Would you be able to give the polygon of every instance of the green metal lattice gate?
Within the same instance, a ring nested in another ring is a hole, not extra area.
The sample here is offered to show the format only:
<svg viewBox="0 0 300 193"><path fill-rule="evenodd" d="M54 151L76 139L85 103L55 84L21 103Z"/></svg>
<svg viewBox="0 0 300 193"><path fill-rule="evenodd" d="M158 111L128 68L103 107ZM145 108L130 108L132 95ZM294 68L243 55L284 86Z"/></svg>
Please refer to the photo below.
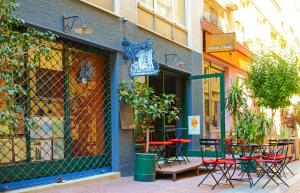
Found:
<svg viewBox="0 0 300 193"><path fill-rule="evenodd" d="M24 120L33 122L26 128L24 123L20 123L20 128L12 130L4 126L0 126L0 185L3 184L37 178L53 176L58 176L75 172L84 171L100 168L111 167L111 144L110 77L109 54L94 48L63 41L54 43L50 44L51 50L50 59L41 58L38 65L34 67L30 66L31 56L25 57L24 68L26 69L24 74L23 79L17 80L22 86L26 92L26 95L16 98L16 102L22 105L24 110L23 116Z"/></svg>

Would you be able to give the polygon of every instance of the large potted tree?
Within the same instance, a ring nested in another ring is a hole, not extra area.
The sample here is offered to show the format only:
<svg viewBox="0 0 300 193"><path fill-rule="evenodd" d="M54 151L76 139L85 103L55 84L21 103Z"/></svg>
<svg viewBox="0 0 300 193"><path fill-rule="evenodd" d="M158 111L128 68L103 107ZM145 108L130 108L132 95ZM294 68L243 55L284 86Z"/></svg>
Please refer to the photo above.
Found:
<svg viewBox="0 0 300 193"><path fill-rule="evenodd" d="M122 100L133 108L134 114L134 118L136 129L140 133L144 132L146 135L145 153L140 153L136 154L135 159L135 172L134 179L138 181L154 181L155 179L156 160L155 154L149 154L149 129L154 121L159 118L166 118L168 122L179 119L178 114L179 110L176 106L176 95L172 94L163 94L159 96L155 94L155 90L147 84L132 80L131 80L121 82L119 89L120 100Z"/></svg>

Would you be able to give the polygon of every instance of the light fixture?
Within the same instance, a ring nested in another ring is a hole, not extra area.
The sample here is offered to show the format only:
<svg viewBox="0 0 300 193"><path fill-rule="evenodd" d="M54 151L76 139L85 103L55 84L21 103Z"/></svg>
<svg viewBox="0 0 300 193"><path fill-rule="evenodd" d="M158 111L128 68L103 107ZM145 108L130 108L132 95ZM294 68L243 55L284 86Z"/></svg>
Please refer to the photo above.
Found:
<svg viewBox="0 0 300 193"><path fill-rule="evenodd" d="M95 71L94 73L94 67L93 69L92 62L88 60L85 60L85 59L80 62L79 76L78 79L79 83L81 83L85 84L93 81L94 75Z"/></svg>
<svg viewBox="0 0 300 193"><path fill-rule="evenodd" d="M128 18L126 17L122 17L122 20L125 24L128 20Z"/></svg>
<svg viewBox="0 0 300 193"><path fill-rule="evenodd" d="M94 31L94 30L86 26L86 25L83 19L79 16L69 16L67 17L63 16L64 32L67 33L71 31L73 29L74 32L84 35L93 33ZM78 20L80 20L81 24L80 27L73 28L75 23Z"/></svg>
<svg viewBox="0 0 300 193"><path fill-rule="evenodd" d="M180 62L176 63L176 67L177 66L181 68L184 66L184 62L182 61L178 61Z"/></svg>
<svg viewBox="0 0 300 193"><path fill-rule="evenodd" d="M180 57L176 54L165 54L165 62L168 66L168 64L170 65L174 65L181 68L184 66L184 62L182 61L181 61Z"/></svg>

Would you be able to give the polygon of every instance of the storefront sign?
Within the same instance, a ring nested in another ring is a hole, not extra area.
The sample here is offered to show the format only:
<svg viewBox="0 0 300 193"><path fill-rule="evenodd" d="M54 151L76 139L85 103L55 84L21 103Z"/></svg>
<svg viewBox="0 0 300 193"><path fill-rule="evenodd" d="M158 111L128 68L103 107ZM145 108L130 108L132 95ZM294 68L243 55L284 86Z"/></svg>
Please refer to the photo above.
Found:
<svg viewBox="0 0 300 193"><path fill-rule="evenodd" d="M200 116L188 116L188 131L189 135L200 135Z"/></svg>
<svg viewBox="0 0 300 193"><path fill-rule="evenodd" d="M131 60L132 62L131 67L130 65L129 73L131 77L140 76L145 76L158 75L159 71L159 65L153 58L153 51L152 47L153 43L153 39L149 38L142 42L134 44L127 39L125 38L123 42L124 49L125 55L125 60Z"/></svg>
<svg viewBox="0 0 300 193"><path fill-rule="evenodd" d="M236 36L235 38L235 33L231 33L215 34L207 34L206 32L206 49L205 51L209 53L210 52L219 52L234 51L235 49L235 42Z"/></svg>

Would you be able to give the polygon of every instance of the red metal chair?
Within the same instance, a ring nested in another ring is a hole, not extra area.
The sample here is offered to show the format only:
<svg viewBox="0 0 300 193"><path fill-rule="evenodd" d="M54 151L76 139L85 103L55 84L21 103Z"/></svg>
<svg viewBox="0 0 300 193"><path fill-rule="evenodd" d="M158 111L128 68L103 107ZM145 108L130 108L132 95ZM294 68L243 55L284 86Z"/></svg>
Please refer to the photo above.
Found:
<svg viewBox="0 0 300 193"><path fill-rule="evenodd" d="M259 159L255 160L260 168L263 172L261 176L259 178L255 183L254 185L256 185L266 174L269 178L269 180L264 184L263 189L271 180L278 185L280 184L275 180L275 176L276 177L288 187L289 187L287 183L282 179L282 175L287 164L289 159L287 155L289 147L289 140L278 140L276 145L278 149L274 151L274 154L271 154L263 156Z"/></svg>
<svg viewBox="0 0 300 193"><path fill-rule="evenodd" d="M215 139L199 139L200 145L200 150L202 159L202 163L201 165L205 167L208 171L208 173L198 185L198 187L206 180L209 175L211 175L215 182L215 186L214 184L212 188L213 190L218 184L219 186L221 179L226 179L226 183L228 181L233 189L234 187L229 176L228 175L229 170L233 167L232 166L236 165L235 161L230 159L220 158L218 155L218 151L217 147L219 146L219 140ZM213 146L215 153L215 158L211 159L204 158L203 149L207 146ZM213 173L218 168L221 172L222 176L217 180L216 175L215 177ZM204 184L207 185L209 184Z"/></svg>
<svg viewBox="0 0 300 193"><path fill-rule="evenodd" d="M153 141L149 142L149 144L150 148L151 146L154 147L154 151L153 153L157 154L157 157L156 162L159 168L161 169L161 167L159 163L160 159L163 158L165 164L169 166L170 167L171 167L170 163L168 162L170 162L167 157L166 155L166 151L167 147L168 147L173 144L173 142L167 141Z"/></svg>
<svg viewBox="0 0 300 193"><path fill-rule="evenodd" d="M184 151L188 145L192 140L188 139L183 139L181 134L180 134L179 138L177 133L176 133L174 138L169 139L168 141L172 142L176 144L176 156L174 161L179 161L177 162L181 163L181 160L179 158L181 157L183 161L184 161L186 165L188 161L190 164L190 161L186 155L185 156ZM187 128L172 128L170 129L174 131L176 132L178 130L183 130ZM171 130L169 129L168 129L169 132Z"/></svg>

